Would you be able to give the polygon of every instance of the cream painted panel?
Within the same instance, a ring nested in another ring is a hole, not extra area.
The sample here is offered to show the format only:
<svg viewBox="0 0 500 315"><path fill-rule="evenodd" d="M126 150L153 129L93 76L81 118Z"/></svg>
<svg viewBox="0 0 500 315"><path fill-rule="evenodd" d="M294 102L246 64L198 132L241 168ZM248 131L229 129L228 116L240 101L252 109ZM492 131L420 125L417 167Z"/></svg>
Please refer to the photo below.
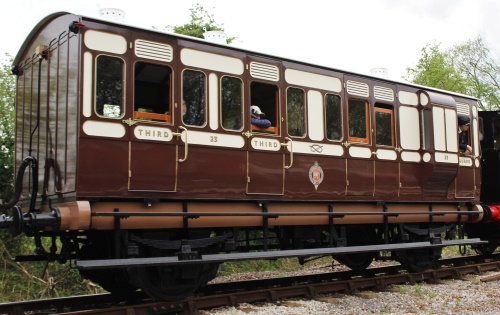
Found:
<svg viewBox="0 0 500 315"><path fill-rule="evenodd" d="M340 78L333 77L302 71L291 69L285 69L285 79L289 84L293 84L298 85L324 90L335 92L341 92L342 88L342 84Z"/></svg>
<svg viewBox="0 0 500 315"><path fill-rule="evenodd" d="M480 146L479 138L478 121L477 119L473 119L471 128L473 136L472 140L473 150L475 156L479 156L479 144Z"/></svg>
<svg viewBox="0 0 500 315"><path fill-rule="evenodd" d="M418 97L416 93L409 92L405 91L399 91L398 94L399 102L402 104L416 106L418 105Z"/></svg>
<svg viewBox="0 0 500 315"><path fill-rule="evenodd" d="M303 142L293 141L293 153L314 154L330 156L342 156L344 153L344 148L339 144L326 144L320 143L322 144L311 142ZM291 148L287 145L288 150Z"/></svg>
<svg viewBox="0 0 500 315"><path fill-rule="evenodd" d="M97 121L88 120L83 123L83 130L87 135L103 137L117 138L121 138L126 135L126 130L124 124L120 122L121 123L117 123Z"/></svg>
<svg viewBox="0 0 500 315"><path fill-rule="evenodd" d="M420 128L418 111L416 108L404 106L401 106L399 110L400 114L400 131L401 147L406 150L416 150L420 149Z"/></svg>
<svg viewBox="0 0 500 315"><path fill-rule="evenodd" d="M411 152L403 151L401 154L401 158L403 161L410 162L420 162L421 160L421 155L417 152Z"/></svg>
<svg viewBox="0 0 500 315"><path fill-rule="evenodd" d="M181 50L181 60L185 65L190 66L211 70L223 72L232 74L239 75L243 74L244 70L244 66L243 62L239 59L211 53L204 52L186 48Z"/></svg>
<svg viewBox="0 0 500 315"><path fill-rule="evenodd" d="M467 166L469 167L473 165L472 159L468 157L459 157L459 165L462 166Z"/></svg>
<svg viewBox="0 0 500 315"><path fill-rule="evenodd" d="M458 163L458 155L455 153L436 152L434 154L436 162L445 163L451 163L455 164Z"/></svg>
<svg viewBox="0 0 500 315"><path fill-rule="evenodd" d="M392 150L384 149L377 149L377 158L383 160L395 160L397 159L397 155L396 151Z"/></svg>
<svg viewBox="0 0 500 315"><path fill-rule="evenodd" d="M444 109L442 108L437 107L433 107L433 116L434 138L434 149L437 150L442 151L446 151L445 132L445 128L444 121L445 123L444 114Z"/></svg>
<svg viewBox="0 0 500 315"><path fill-rule="evenodd" d="M420 103L424 106L425 106L429 103L429 99L427 95L422 93L420 95Z"/></svg>
<svg viewBox="0 0 500 315"><path fill-rule="evenodd" d="M99 31L91 30L86 30L84 40L86 46L90 49L95 50L118 54L124 54L127 50L127 40L123 36L115 34L107 33Z"/></svg>
<svg viewBox="0 0 500 315"><path fill-rule="evenodd" d="M183 130L181 138L183 142L186 142L186 135L187 137L187 141L189 145L193 144L198 145L204 145L218 147L241 148L245 145L245 139L240 135L232 135L215 133L196 131L188 130L188 132L184 131Z"/></svg>
<svg viewBox="0 0 500 315"><path fill-rule="evenodd" d="M360 147L355 147L355 146L349 148L349 152L350 156L354 157L365 158L370 158L372 154L370 148Z"/></svg>
<svg viewBox="0 0 500 315"><path fill-rule="evenodd" d="M446 129L446 139L447 151L452 152L458 152L458 135L457 122L457 118L455 110L447 109L445 109Z"/></svg>
<svg viewBox="0 0 500 315"><path fill-rule="evenodd" d="M133 131L136 138L144 140L149 140L162 141L167 142L172 140L173 136L172 131L168 128L157 127L147 126L136 126Z"/></svg>
<svg viewBox="0 0 500 315"><path fill-rule="evenodd" d="M209 125L212 130L216 130L218 127L219 122L218 107L218 80L217 75L213 74L212 72L209 76Z"/></svg>
<svg viewBox="0 0 500 315"><path fill-rule="evenodd" d="M324 139L324 120L323 99L321 93L317 91L309 91L307 95L308 125L309 136L311 140L320 141Z"/></svg>
<svg viewBox="0 0 500 315"><path fill-rule="evenodd" d="M256 137L251 139L251 147L257 150L272 151L279 151L281 147L281 143L277 140L276 139L264 138Z"/></svg>
<svg viewBox="0 0 500 315"><path fill-rule="evenodd" d="M83 71L83 97L82 112L85 117L90 117L92 112L92 97L93 93L92 86L92 80L93 56L89 51L84 54Z"/></svg>
<svg viewBox="0 0 500 315"><path fill-rule="evenodd" d="M427 152L426 153L425 152L423 156L423 160L424 162L428 162L430 161L432 156L431 155L431 154Z"/></svg>

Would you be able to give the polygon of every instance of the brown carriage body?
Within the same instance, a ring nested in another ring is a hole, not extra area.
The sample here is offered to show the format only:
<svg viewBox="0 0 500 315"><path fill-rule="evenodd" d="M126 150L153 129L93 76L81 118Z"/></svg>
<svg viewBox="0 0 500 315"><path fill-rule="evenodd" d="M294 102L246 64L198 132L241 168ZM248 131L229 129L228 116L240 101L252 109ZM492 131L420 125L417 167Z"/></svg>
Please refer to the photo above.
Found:
<svg viewBox="0 0 500 315"><path fill-rule="evenodd" d="M39 241L40 236L64 239L62 251L45 255L64 261L75 256L82 275L121 295L140 288L157 299L183 298L214 277L221 260L188 262L203 255L238 250L242 259L255 259L248 252L260 249L259 257L273 258L267 249L296 250L287 252L291 258L329 254L353 269L365 269L373 259L385 259L374 251L392 251L393 258L414 269L426 268L441 256L441 234L453 240L456 228L461 234L457 244L482 243L477 240L463 240L463 223L492 218L492 210L480 204L481 174L480 127L477 100L468 96L367 75L362 75L175 34L137 28L128 25L60 12L43 19L27 38L14 61L13 73L17 75L16 112L16 166L23 185L12 217L0 216L0 227L13 226L16 233L29 232ZM470 117L471 125L468 140L473 149L472 155L458 152L458 114ZM251 105L258 105L272 125L256 127L251 122ZM187 263L175 261L151 268L155 258L176 256ZM406 242L430 242L430 247L408 249ZM101 262L108 259L119 259L118 269ZM131 266L126 258L141 257L142 264ZM352 247L339 256L334 247ZM316 254L300 252L304 249L317 249ZM95 269L108 268L113 276Z"/></svg>

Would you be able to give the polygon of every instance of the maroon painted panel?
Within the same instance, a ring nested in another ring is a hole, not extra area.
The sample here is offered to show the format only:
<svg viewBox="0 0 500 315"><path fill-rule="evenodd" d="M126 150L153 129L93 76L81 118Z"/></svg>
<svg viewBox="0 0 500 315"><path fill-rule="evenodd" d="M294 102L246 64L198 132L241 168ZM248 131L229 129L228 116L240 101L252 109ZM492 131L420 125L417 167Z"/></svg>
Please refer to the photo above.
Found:
<svg viewBox="0 0 500 315"><path fill-rule="evenodd" d="M421 172L421 163L401 162L400 165L400 199L405 200L419 200L422 195Z"/></svg>
<svg viewBox="0 0 500 315"><path fill-rule="evenodd" d="M79 156L77 186L79 196L100 196L109 197L124 196L127 190L128 172L128 142L124 141L118 141L115 139L107 139L85 138L81 137L79 144Z"/></svg>
<svg viewBox="0 0 500 315"><path fill-rule="evenodd" d="M375 198L385 198L394 197L398 196L399 186L399 167L397 162L391 161L385 161L375 160Z"/></svg>
<svg viewBox="0 0 500 315"><path fill-rule="evenodd" d="M266 152L250 151L248 154L248 187L247 192L250 194L272 194L279 195L283 194L284 176L284 157L282 153L270 153Z"/></svg>
<svg viewBox="0 0 500 315"><path fill-rule="evenodd" d="M176 197L183 198L240 199L244 197L246 186L246 150L226 149L207 147L203 147L191 145L189 148L189 154L186 161L178 164L177 189Z"/></svg>
<svg viewBox="0 0 500 315"><path fill-rule="evenodd" d="M129 190L173 191L175 191L176 181L177 155L175 145L167 145L162 143L142 142L131 142L130 173L130 179Z"/></svg>
<svg viewBox="0 0 500 315"><path fill-rule="evenodd" d="M455 190L456 188L455 197L460 198L473 198L475 191L475 182L474 173L475 171L473 167L461 167L459 166L456 180L455 184L456 184Z"/></svg>
<svg viewBox="0 0 500 315"><path fill-rule="evenodd" d="M370 159L359 159L349 158L346 164L347 170L347 174L348 186L346 190L346 194L352 196L373 196L374 188L374 161Z"/></svg>

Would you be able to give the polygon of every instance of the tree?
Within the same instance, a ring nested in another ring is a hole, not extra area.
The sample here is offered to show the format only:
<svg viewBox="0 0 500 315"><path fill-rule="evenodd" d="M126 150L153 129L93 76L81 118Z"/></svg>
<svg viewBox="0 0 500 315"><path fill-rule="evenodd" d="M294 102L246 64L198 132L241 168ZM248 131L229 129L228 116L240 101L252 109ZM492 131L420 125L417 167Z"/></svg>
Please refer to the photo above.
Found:
<svg viewBox="0 0 500 315"><path fill-rule="evenodd" d="M0 198L3 198L8 201L13 192L13 174L14 152L14 137L15 133L14 124L15 110L14 112L15 94L15 76L11 75L10 66L12 63L12 57L7 54L4 59L0 61Z"/></svg>
<svg viewBox="0 0 500 315"><path fill-rule="evenodd" d="M204 38L203 34L207 31L224 31L223 24L218 24L215 20L214 15L205 10L200 4L195 4L190 10L191 21L187 24L176 26L172 26L175 33L186 35L199 38ZM227 44L231 43L236 37L227 38Z"/></svg>
<svg viewBox="0 0 500 315"><path fill-rule="evenodd" d="M481 36L477 37L454 46L450 49L450 55L455 67L462 77L466 78L467 84L467 88L466 93L474 96L479 99L479 104L482 109L498 109L500 106L500 68L494 59L489 48L485 44Z"/></svg>
<svg viewBox="0 0 500 315"><path fill-rule="evenodd" d="M469 95L478 98L478 104L481 109L496 109L500 108L500 69L492 55L490 50L485 44L481 36L479 36L474 39L459 43L446 50L442 50L439 44L429 44L422 48L422 53L417 65L413 68L408 67L406 70L407 74L405 79L414 83Z"/></svg>

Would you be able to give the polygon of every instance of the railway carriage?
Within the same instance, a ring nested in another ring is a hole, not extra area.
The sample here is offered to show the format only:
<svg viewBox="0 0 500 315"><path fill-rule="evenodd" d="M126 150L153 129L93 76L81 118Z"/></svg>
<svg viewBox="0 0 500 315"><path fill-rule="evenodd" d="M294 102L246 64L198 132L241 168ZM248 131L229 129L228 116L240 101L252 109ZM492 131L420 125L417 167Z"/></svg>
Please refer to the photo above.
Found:
<svg viewBox="0 0 500 315"><path fill-rule="evenodd" d="M481 157L480 139L495 139L485 134L476 99L465 95L343 71L182 36L61 12L50 15L39 23L25 41L15 59L12 71L17 77L16 112L16 192L13 200L2 206L13 214L0 217L0 226L34 236L38 249L29 260L76 260L82 274L114 293L124 294L140 289L159 299L175 299L191 293L214 277L221 262L233 260L260 259L330 255L354 269L368 268L373 259L394 258L412 270L425 269L440 257L442 246L471 244L484 252L493 252L498 244L498 213L493 179L486 183L489 199L481 194L482 172L498 169L498 149L493 145L487 161ZM471 124L468 140L474 151L469 155L458 150L457 115L469 116ZM250 108L256 104L271 122L270 128L259 128L250 123ZM41 237L60 238L60 248L43 249ZM488 128L495 128L495 119L488 116Z"/></svg>

